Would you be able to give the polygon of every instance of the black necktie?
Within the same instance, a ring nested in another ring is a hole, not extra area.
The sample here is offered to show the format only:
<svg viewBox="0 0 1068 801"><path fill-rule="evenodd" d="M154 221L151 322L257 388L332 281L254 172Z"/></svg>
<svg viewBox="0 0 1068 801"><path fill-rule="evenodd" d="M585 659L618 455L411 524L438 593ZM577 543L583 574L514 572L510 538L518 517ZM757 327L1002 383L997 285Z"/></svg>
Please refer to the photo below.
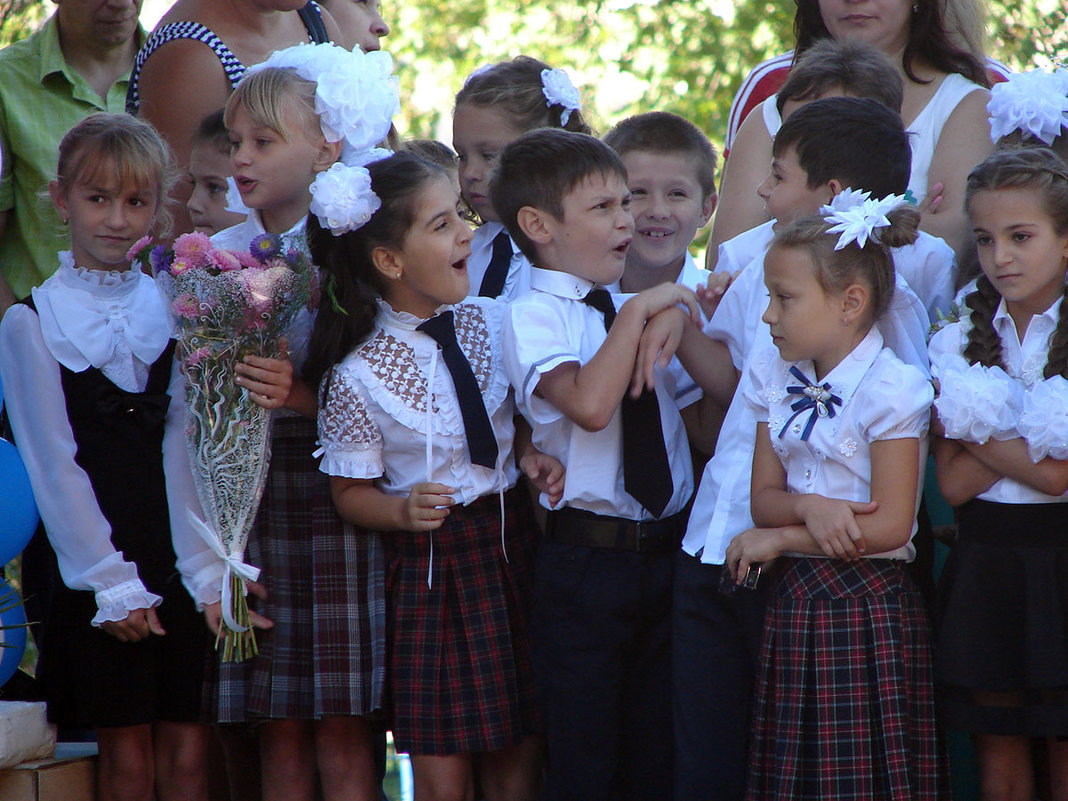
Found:
<svg viewBox="0 0 1068 801"><path fill-rule="evenodd" d="M664 439L659 406L655 392L646 388L637 399L631 398L628 391L621 403L623 438L623 470L625 491L659 519L673 494L673 483ZM606 332L611 326L617 314L609 292L602 288L595 288L586 295L583 302L602 313Z"/></svg>
<svg viewBox="0 0 1068 801"><path fill-rule="evenodd" d="M441 350L443 359L453 381L460 407L470 456L472 463L491 468L495 467L498 454L496 439L475 376L467 359L456 340L453 313L451 309L425 321L416 328L433 338Z"/></svg>
<svg viewBox="0 0 1068 801"><path fill-rule="evenodd" d="M481 283L479 291L479 296L495 298L500 296L503 291L513 252L512 243L507 231L502 231L493 239L491 260Z"/></svg>

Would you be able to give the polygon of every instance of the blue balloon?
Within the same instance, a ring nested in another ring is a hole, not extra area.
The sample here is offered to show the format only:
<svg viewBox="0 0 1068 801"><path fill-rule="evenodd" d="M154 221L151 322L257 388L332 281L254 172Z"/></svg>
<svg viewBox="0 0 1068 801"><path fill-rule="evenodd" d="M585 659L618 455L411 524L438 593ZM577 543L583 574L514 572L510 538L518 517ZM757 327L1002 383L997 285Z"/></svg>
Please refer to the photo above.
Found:
<svg viewBox="0 0 1068 801"><path fill-rule="evenodd" d="M0 646L0 686L4 685L14 674L18 668L26 648L27 637L26 618L20 595L6 581L0 584Z"/></svg>
<svg viewBox="0 0 1068 801"><path fill-rule="evenodd" d="M0 439L0 486L3 490L0 494L0 567L12 560L26 547L36 529L39 518L28 475L16 448L6 440Z"/></svg>

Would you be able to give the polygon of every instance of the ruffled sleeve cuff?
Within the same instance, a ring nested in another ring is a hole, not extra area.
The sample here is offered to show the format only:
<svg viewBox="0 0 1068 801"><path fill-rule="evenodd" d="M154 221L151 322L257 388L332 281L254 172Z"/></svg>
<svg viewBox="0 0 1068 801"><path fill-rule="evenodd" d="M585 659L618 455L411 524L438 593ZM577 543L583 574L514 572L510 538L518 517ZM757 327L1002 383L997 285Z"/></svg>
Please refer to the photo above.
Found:
<svg viewBox="0 0 1068 801"><path fill-rule="evenodd" d="M977 363L966 367L956 363L947 365L940 378L940 393L934 403L945 430L945 437L983 444L989 439L1004 440L1018 436L1016 426L1023 408L1023 387L998 367L985 367Z"/></svg>
<svg viewBox="0 0 1068 801"><path fill-rule="evenodd" d="M1016 428L1026 441L1030 458L1036 463L1048 456L1060 460L1068 459L1068 380L1058 375L1036 384L1024 394L1023 410Z"/></svg>
<svg viewBox="0 0 1068 801"><path fill-rule="evenodd" d="M133 579L103 590L97 591L95 595L98 611L90 623L97 628L105 622L118 622L123 620L134 610L158 607L162 602L163 598L148 591L139 579Z"/></svg>
<svg viewBox="0 0 1068 801"><path fill-rule="evenodd" d="M178 564L183 584L195 603L197 611L202 611L205 605L221 600L222 583L224 574L224 563L216 558L212 558L209 563L204 565L198 569L194 569L189 565Z"/></svg>
<svg viewBox="0 0 1068 801"><path fill-rule="evenodd" d="M316 451L315 455L322 455L319 467L320 471L328 475L353 479L375 479L383 476L385 471L380 449L359 450L322 447Z"/></svg>

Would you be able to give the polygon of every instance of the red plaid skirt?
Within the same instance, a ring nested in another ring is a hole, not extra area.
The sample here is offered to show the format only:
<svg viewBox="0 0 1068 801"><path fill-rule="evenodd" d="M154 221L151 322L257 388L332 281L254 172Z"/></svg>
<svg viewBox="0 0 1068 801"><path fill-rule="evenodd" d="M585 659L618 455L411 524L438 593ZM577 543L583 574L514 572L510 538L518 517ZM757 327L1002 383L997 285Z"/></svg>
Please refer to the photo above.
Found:
<svg viewBox="0 0 1068 801"><path fill-rule="evenodd" d="M379 535L342 522L330 497L329 478L319 471L313 453L316 436L316 422L296 417L282 417L273 421L271 462L267 484L247 550L247 562L259 566L268 597L263 601L250 597L250 604L275 622L274 629L256 632L260 654L244 663L217 664L217 680L209 683L219 723L262 719L317 719L327 716L364 716L382 708L385 690L385 557Z"/></svg>
<svg viewBox="0 0 1068 801"><path fill-rule="evenodd" d="M890 801L936 801L949 797L948 774L936 730L928 625L918 592L906 574L904 562L885 560L861 560L856 563L816 558L784 560L785 570L768 611L755 704L748 799L856 799Z"/></svg>
<svg viewBox="0 0 1068 801"><path fill-rule="evenodd" d="M396 533L385 538L391 559L388 570L389 662L394 736L398 750L421 755L442 755L497 750L519 742L538 728L533 699L529 639L529 617L532 593L534 557L539 536L528 497L515 489L505 494L505 551L502 546L499 496L485 496L467 507L455 506L441 528L429 534Z"/></svg>

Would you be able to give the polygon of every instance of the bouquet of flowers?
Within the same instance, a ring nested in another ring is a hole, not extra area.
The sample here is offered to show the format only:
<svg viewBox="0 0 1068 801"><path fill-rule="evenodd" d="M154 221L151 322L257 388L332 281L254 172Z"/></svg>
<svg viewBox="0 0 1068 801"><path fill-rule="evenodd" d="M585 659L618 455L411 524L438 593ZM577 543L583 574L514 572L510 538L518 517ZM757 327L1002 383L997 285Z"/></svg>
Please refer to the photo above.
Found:
<svg viewBox="0 0 1068 801"><path fill-rule="evenodd" d="M191 522L225 564L222 591L223 624L219 631L224 661L241 661L258 653L249 618L245 580L256 580L260 570L243 563L244 550L263 491L269 460L270 412L253 402L247 390L235 384L236 367L246 355L277 356L279 341L299 311L310 302L314 272L309 261L298 249L284 250L281 238L267 233L254 239L246 252L215 249L206 235L194 233L177 237L172 251L143 238L131 249L130 258L148 265L170 302L179 341L177 353L186 381L188 451L198 497L211 526L191 515Z"/></svg>

